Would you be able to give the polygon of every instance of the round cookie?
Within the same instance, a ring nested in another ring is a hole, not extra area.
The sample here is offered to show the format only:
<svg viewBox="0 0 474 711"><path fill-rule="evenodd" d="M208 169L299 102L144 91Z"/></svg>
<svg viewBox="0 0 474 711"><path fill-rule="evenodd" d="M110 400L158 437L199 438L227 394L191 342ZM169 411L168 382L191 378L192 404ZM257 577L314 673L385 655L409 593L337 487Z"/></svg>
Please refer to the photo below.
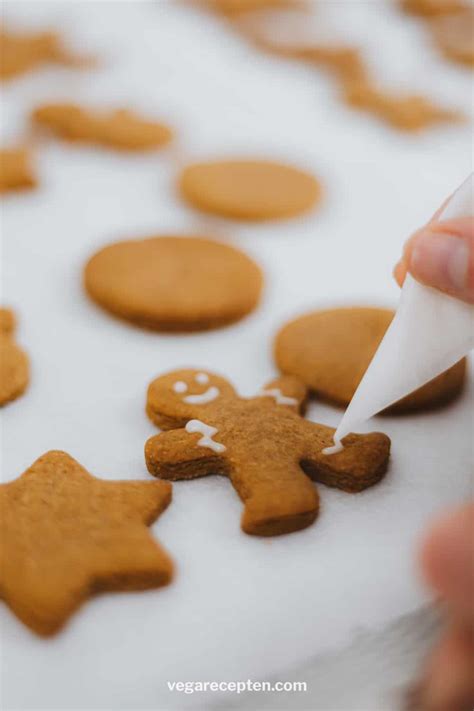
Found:
<svg viewBox="0 0 474 711"><path fill-rule="evenodd" d="M434 40L443 54L449 59L468 66L474 66L474 8L470 7L463 10L452 14L435 18L431 24Z"/></svg>
<svg viewBox="0 0 474 711"><path fill-rule="evenodd" d="M320 197L321 189L316 179L311 175L291 166L268 161L248 160L228 160L193 164L184 169L179 181L179 187L182 197L194 207L204 212L226 217L247 220L262 220L288 217L304 213L313 207Z"/></svg>
<svg viewBox="0 0 474 711"><path fill-rule="evenodd" d="M400 0L401 7L408 13L425 17L430 17L441 16L456 12L465 7L464 0Z"/></svg>
<svg viewBox="0 0 474 711"><path fill-rule="evenodd" d="M15 324L15 320L13 312L8 309L0 308L0 406L12 401L21 395L25 390L29 381L29 361L27 356L24 352L15 342L14 338Z"/></svg>
<svg viewBox="0 0 474 711"><path fill-rule="evenodd" d="M277 335L274 348L276 363L283 373L300 377L316 395L344 407L348 405L394 315L393 311L386 309L355 307L312 312L286 324ZM386 410L392 414L439 406L456 397L462 391L465 375L465 358L452 367Z"/></svg>
<svg viewBox="0 0 474 711"><path fill-rule="evenodd" d="M275 9L289 9L297 7L301 5L300 0L208 0L206 3L211 10L230 16L262 10Z"/></svg>
<svg viewBox="0 0 474 711"><path fill-rule="evenodd" d="M160 236L146 239L119 242L108 245L92 256L85 268L85 288L93 300L105 310L138 326L159 331L192 331L216 328L239 320L254 309L259 301L263 279L259 267L241 251L222 243L199 237Z"/></svg>

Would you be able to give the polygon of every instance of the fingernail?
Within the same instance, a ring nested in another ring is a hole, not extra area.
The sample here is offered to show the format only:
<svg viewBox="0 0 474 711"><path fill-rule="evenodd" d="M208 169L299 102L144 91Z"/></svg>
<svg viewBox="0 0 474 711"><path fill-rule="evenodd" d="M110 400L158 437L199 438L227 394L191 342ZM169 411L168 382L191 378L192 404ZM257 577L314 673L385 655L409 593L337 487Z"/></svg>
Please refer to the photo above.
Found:
<svg viewBox="0 0 474 711"><path fill-rule="evenodd" d="M393 275L400 287L403 284L406 274L407 269L405 259L401 259L396 265L393 271Z"/></svg>
<svg viewBox="0 0 474 711"><path fill-rule="evenodd" d="M414 246L410 263L410 270L415 278L432 287L456 293L463 293L467 286L469 252L467 243L463 238L449 234L426 231L419 236Z"/></svg>

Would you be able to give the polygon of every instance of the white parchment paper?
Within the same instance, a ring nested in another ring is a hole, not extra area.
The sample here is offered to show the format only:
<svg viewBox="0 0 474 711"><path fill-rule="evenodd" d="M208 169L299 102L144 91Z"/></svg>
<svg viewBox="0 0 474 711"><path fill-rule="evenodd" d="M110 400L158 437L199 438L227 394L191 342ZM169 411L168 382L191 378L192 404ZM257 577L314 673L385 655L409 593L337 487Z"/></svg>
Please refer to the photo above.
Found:
<svg viewBox="0 0 474 711"><path fill-rule="evenodd" d="M105 61L94 74L51 68L9 84L4 91L2 126L4 141L22 135L25 115L39 100L64 99L111 105L129 105L167 119L180 136L174 147L156 155L130 157L46 141L36 154L41 187L33 193L9 197L2 206L2 301L15 307L20 319L18 338L32 356L32 383L25 396L1 411L3 480L13 479L49 448L65 449L95 475L113 479L147 478L142 447L155 430L144 414L145 389L151 377L184 364L223 372L247 396L275 374L270 351L273 334L285 320L310 308L349 303L395 305L399 293L390 276L404 239L470 170L470 126L445 127L417 136L402 135L339 105L329 82L320 74L255 53L210 17L169 2L26 3L6 3L6 19L31 26L57 25L82 49L95 50ZM393 438L393 455L389 473L380 485L356 497L321 487L322 510L318 522L303 532L270 540L253 539L239 531L240 503L228 480L213 478L175 484L173 504L152 529L177 563L176 581L166 589L138 594L105 595L86 604L59 636L47 641L34 637L4 606L0 606L2 703L5 708L72 709L162 709L207 706L202 696L170 694L166 681L253 679L284 672L325 651L344 648L360 629L375 630L418 608L427 599L416 574L415 551L419 535L435 512L466 497L470 489L472 386L462 398L443 411L403 418L378 418L373 426ZM81 269L91 252L117 238L190 230L218 235L245 249L259 261L266 273L265 297L260 310L235 327L202 335L166 336L143 332L109 318L86 299L81 286ZM257 155L287 159L313 170L326 190L320 209L305 218L267 225L234 224L197 216L176 197L173 184L181 162L219 154ZM420 25L380 2L339 4L384 77L469 111L471 75L438 59ZM341 412L314 402L308 417L336 425Z"/></svg>

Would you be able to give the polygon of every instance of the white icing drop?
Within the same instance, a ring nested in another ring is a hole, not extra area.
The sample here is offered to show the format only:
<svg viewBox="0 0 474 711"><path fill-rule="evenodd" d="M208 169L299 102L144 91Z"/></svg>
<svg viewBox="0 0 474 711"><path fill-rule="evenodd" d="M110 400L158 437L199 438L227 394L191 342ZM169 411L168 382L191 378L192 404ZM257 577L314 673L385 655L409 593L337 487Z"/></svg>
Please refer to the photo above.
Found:
<svg viewBox="0 0 474 711"><path fill-rule="evenodd" d="M206 447L211 449L217 453L222 453L226 450L226 446L213 440L214 435L218 432L217 428L208 425L199 420L190 420L185 427L186 432L191 433L199 433L203 435L198 442L198 446Z"/></svg>
<svg viewBox="0 0 474 711"><path fill-rule="evenodd" d="M173 388L174 392L178 393L182 393L186 392L188 388L187 384L183 381L178 381L174 383Z"/></svg>
<svg viewBox="0 0 474 711"><path fill-rule="evenodd" d="M220 390L216 386L212 386L202 394L189 395L183 398L184 402L191 404L205 404L213 401L220 395Z"/></svg>
<svg viewBox="0 0 474 711"><path fill-rule="evenodd" d="M195 381L199 384L204 385L209 383L209 377L206 373L200 372L195 377Z"/></svg>
<svg viewBox="0 0 474 711"><path fill-rule="evenodd" d="M288 405L297 405L299 401L295 398L284 396L279 388L273 388L275 389L261 390L259 393L260 396L266 396L273 397L277 404Z"/></svg>
<svg viewBox="0 0 474 711"><path fill-rule="evenodd" d="M344 449L344 445L340 441L335 439L335 444L326 448L322 450L323 455L328 455L335 454L340 452Z"/></svg>

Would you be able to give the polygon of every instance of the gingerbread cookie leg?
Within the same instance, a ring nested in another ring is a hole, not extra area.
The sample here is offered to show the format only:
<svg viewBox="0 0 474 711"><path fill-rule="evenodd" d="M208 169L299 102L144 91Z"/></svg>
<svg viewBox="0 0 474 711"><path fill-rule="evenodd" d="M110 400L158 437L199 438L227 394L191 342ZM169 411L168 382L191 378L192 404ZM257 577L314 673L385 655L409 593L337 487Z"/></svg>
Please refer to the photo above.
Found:
<svg viewBox="0 0 474 711"><path fill-rule="evenodd" d="M268 536L292 532L310 525L316 517L319 509L319 497L312 483L302 471L297 462L288 462L286 457L280 462L277 453L273 453L271 468L265 451L261 461L251 456L243 462L233 461L232 455L227 456L221 451L216 430L197 420L190 420L186 428L164 432L149 439L145 447L146 466L152 475L171 480L190 479L215 474L228 475L245 506L242 518L242 529L248 534ZM195 440L190 443L190 435Z"/></svg>
<svg viewBox="0 0 474 711"><path fill-rule="evenodd" d="M305 528L315 521L319 510L319 496L314 486L301 469L297 462L290 463L286 460L273 459L270 468L267 456L263 461L247 461L233 471L230 478L234 486L245 506L241 521L241 527L248 535L271 536L288 533Z"/></svg>
<svg viewBox="0 0 474 711"><path fill-rule="evenodd" d="M14 338L15 326L15 318L13 312L8 309L0 308L0 407L14 400L24 392L29 382L29 360L26 354L16 343Z"/></svg>

